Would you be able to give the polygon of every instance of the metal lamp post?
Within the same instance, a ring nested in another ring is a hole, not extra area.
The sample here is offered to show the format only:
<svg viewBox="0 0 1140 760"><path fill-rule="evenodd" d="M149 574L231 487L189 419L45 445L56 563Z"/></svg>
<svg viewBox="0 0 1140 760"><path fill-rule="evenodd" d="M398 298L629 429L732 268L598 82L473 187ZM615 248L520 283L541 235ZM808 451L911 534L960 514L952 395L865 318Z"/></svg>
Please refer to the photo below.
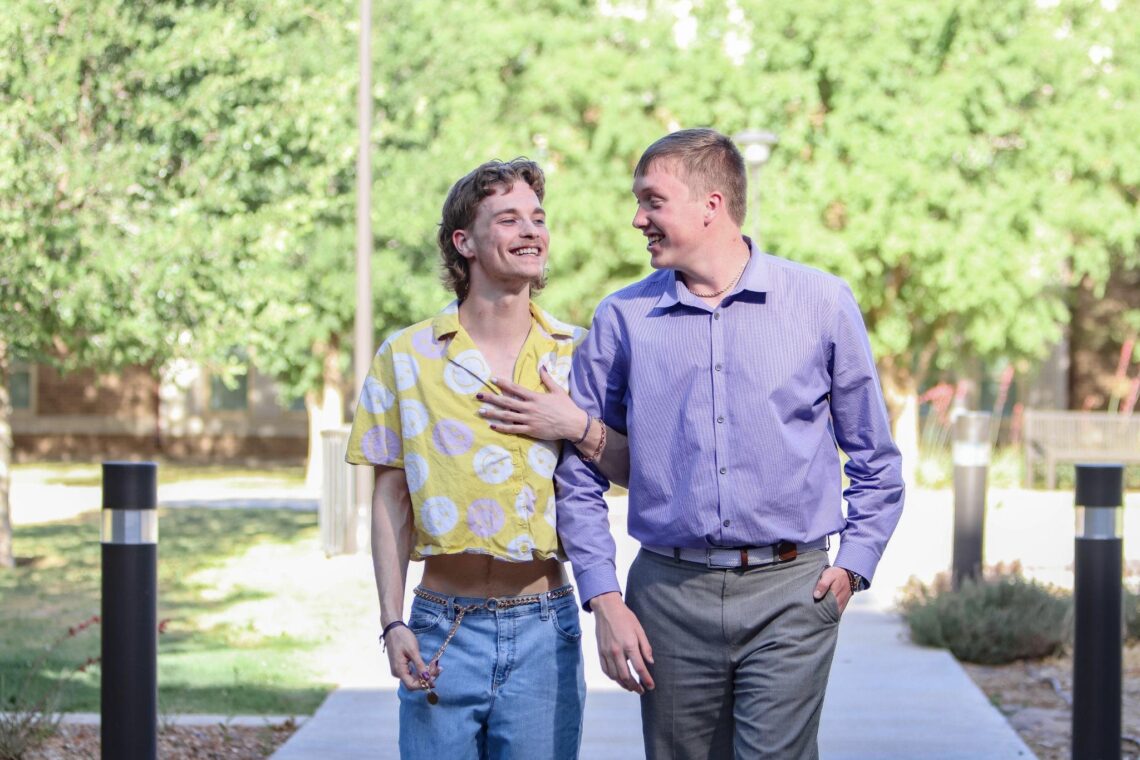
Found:
<svg viewBox="0 0 1140 760"><path fill-rule="evenodd" d="M355 387L357 394L363 387L373 355L373 317L371 283L371 256L373 247L371 217L371 188L372 182L370 140L372 117L371 37L372 29L371 0L361 0L360 7L358 111L358 138L356 204L356 306L354 328L354 352L353 356ZM367 511L372 492L372 468L356 467L354 474L356 485L351 524L346 539L345 552L358 551L356 529L361 514ZM326 467L339 466L339 462L325 462Z"/></svg>
<svg viewBox="0 0 1140 760"><path fill-rule="evenodd" d="M749 183L754 189L752 232L751 236L757 248L761 248L760 239L760 179L763 168L770 158L773 151L780 139L774 132L758 130L746 130L735 135L733 139L742 151L749 175Z"/></svg>

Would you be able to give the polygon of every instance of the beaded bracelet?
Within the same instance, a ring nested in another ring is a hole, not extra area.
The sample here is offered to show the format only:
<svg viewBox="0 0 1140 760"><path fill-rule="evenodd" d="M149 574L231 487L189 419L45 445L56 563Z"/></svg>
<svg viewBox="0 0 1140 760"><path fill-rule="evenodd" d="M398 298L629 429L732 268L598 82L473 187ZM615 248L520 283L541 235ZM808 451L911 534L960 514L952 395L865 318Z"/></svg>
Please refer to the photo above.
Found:
<svg viewBox="0 0 1140 760"><path fill-rule="evenodd" d="M589 435L590 429L592 422L592 418L587 414L587 420L584 432L580 438L571 443L576 446L582 443Z"/></svg>
<svg viewBox="0 0 1140 760"><path fill-rule="evenodd" d="M595 462L599 457L604 449L606 442L606 426L598 417L597 421L601 428L601 436L598 444L594 451L588 456L581 457L583 461L588 463Z"/></svg>

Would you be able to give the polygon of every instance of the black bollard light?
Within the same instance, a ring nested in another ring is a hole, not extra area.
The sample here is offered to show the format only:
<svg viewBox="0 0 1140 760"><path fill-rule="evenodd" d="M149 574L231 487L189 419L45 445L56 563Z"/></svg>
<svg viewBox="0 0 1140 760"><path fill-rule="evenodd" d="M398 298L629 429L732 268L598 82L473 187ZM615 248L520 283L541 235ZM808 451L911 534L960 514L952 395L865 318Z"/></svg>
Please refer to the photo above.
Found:
<svg viewBox="0 0 1140 760"><path fill-rule="evenodd" d="M1076 760L1119 760L1121 756L1122 707L1122 543L1123 465L1076 465L1075 502L1077 509L1074 574L1074 607L1075 621L1073 671L1072 757Z"/></svg>
<svg viewBox="0 0 1140 760"><path fill-rule="evenodd" d="M978 580L981 575L983 559L984 520L986 498L986 483L991 449L990 426L991 414L986 412L966 412L955 418L953 429L953 459L954 523L952 565L952 587L958 589L964 579Z"/></svg>
<svg viewBox="0 0 1140 760"><path fill-rule="evenodd" d="M102 602L101 755L104 760L155 760L157 756L157 468L154 462L104 462L103 466L102 525Z"/></svg>

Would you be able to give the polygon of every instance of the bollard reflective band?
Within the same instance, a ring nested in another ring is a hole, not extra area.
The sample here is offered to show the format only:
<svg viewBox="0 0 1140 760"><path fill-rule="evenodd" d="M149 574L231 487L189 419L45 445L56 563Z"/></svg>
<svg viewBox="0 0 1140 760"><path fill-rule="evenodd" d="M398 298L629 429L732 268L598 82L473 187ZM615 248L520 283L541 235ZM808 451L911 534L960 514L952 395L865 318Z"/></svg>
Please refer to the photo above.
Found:
<svg viewBox="0 0 1140 760"><path fill-rule="evenodd" d="M953 465L958 466L988 466L991 454L989 442L967 442L961 441L953 443Z"/></svg>
<svg viewBox="0 0 1140 760"><path fill-rule="evenodd" d="M101 543L116 545L157 545L158 535L158 517L154 509L132 510L103 509L102 514Z"/></svg>
<svg viewBox="0 0 1140 760"><path fill-rule="evenodd" d="M1123 510L1115 507L1078 507L1076 511L1076 537L1084 539L1115 539L1121 537L1123 524Z"/></svg>

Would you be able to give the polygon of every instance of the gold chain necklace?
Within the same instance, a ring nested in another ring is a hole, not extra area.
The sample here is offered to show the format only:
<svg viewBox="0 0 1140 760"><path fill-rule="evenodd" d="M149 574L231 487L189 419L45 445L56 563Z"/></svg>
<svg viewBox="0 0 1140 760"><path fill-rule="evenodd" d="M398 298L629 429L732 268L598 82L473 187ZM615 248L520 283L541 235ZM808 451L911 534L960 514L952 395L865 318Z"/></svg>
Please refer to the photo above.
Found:
<svg viewBox="0 0 1140 760"><path fill-rule="evenodd" d="M750 257L746 259L744 264L737 274L728 285L717 291L710 293L700 293L690 290L690 293L695 296L701 298L710 298L718 296L724 293L734 286L740 278L745 270L750 259Z"/></svg>

